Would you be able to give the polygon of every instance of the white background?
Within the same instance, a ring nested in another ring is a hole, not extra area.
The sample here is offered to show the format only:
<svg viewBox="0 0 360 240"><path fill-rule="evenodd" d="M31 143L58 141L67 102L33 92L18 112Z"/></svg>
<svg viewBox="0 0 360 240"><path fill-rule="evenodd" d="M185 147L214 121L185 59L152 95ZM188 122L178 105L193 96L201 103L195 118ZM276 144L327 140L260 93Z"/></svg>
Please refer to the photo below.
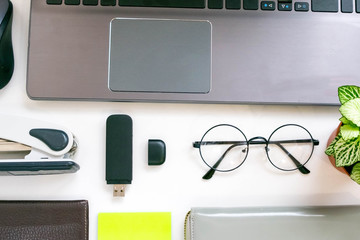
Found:
<svg viewBox="0 0 360 240"><path fill-rule="evenodd" d="M97 239L97 216L99 212L166 211L172 212L172 239L176 240L183 239L183 222L187 211L196 206L220 206L224 207L239 206L279 206L360 204L360 187L346 176L333 169L324 152L329 135L337 126L340 115L337 107L303 106L232 105L144 103L78 102L66 101L35 101L28 98L26 92L26 73L30 1L12 0L14 7L13 32L13 40L16 64L14 75L10 83L0 91L0 113L34 118L57 123L71 130L79 140L79 148L74 160L82 167L76 174L48 176L9 177L5 176L0 178L0 200L65 200L88 199L90 208L89 217L90 239ZM285 173L273 168L267 160L265 152L260 148L252 148L245 164L231 173L216 174L209 182L200 179L207 169L200 158L197 150L192 148L192 142L199 139L208 128L219 123L229 123L240 127L248 137L263 136L268 137L275 128L286 123L297 123L307 128L320 143L307 166L312 172L308 175L303 175L297 172ZM133 118L133 183L127 187L125 198L112 198L112 186L105 183L105 121L110 114L127 114ZM147 163L147 141L154 138L161 139L168 145L165 165L149 167ZM16 131L16 126L5 126L0 127L12 127Z"/></svg>

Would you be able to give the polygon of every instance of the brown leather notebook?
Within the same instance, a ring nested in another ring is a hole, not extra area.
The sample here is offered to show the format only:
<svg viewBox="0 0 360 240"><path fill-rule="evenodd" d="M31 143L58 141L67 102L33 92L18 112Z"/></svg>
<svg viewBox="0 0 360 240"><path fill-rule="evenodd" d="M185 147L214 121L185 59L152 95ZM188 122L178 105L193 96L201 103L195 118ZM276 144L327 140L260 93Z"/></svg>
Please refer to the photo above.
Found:
<svg viewBox="0 0 360 240"><path fill-rule="evenodd" d="M0 201L0 239L3 240L83 240L88 240L88 202L85 200L80 200L76 201Z"/></svg>

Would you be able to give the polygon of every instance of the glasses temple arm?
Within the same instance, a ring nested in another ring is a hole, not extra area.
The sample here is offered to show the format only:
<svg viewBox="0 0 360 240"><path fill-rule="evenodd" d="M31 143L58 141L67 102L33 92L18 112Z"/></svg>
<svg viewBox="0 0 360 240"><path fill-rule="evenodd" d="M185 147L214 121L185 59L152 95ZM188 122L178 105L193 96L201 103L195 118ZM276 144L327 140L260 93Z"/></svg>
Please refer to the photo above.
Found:
<svg viewBox="0 0 360 240"><path fill-rule="evenodd" d="M278 146L283 150L294 163L298 168L298 169L301 173L306 174L310 173L310 170L309 170L303 165L289 152L279 143L274 143Z"/></svg>
<svg viewBox="0 0 360 240"><path fill-rule="evenodd" d="M313 145L319 145L319 140L313 139L298 139L296 140L281 140L273 141L269 141L269 143L274 144L281 144L298 143L313 143Z"/></svg>
<svg viewBox="0 0 360 240"><path fill-rule="evenodd" d="M245 141L207 141L203 142L195 141L197 142L193 142L193 147L196 148L200 148L201 145L213 145L232 144L241 145L245 145L248 143ZM319 140L313 139L301 139L299 140L293 140L273 141L268 142L270 143L276 144L281 143L304 143L313 142L314 145L319 145ZM247 142L251 145L262 144L266 143L266 139L263 143L263 141L253 141L253 139L251 139Z"/></svg>
<svg viewBox="0 0 360 240"><path fill-rule="evenodd" d="M212 168L207 172L206 173L202 178L202 179L207 180L211 179L215 172L215 169Z"/></svg>
<svg viewBox="0 0 360 240"><path fill-rule="evenodd" d="M203 145L247 145L247 141L195 141L197 142L193 142L193 147L196 148L200 148L202 144Z"/></svg>
<svg viewBox="0 0 360 240"><path fill-rule="evenodd" d="M221 156L217 161L210 169L202 178L206 180L207 180L211 179L216 170L215 170L220 164L223 160L228 152L233 148L237 146L243 145L241 144L234 144L230 146Z"/></svg>
<svg viewBox="0 0 360 240"><path fill-rule="evenodd" d="M228 152L233 148L237 146L245 145L248 143L244 142L224 141L204 142L203 142L195 141L197 142L193 142L193 147L196 148L200 148L201 144L202 143L205 145L224 144L234 143L224 152L224 153L219 159L203 177L203 179L207 179L205 180L211 179L216 170L215 170L220 164ZM281 141L279 142L271 142L273 143L280 147L288 156L294 163L298 168L301 173L306 174L310 173L310 170L309 170L304 166L289 152L281 145ZM309 139L309 141L313 142L314 145L319 145L319 141L314 139ZM251 142L250 140L249 144L264 144L261 142L255 142L257 141ZM294 140L294 142L296 141L298 140Z"/></svg>

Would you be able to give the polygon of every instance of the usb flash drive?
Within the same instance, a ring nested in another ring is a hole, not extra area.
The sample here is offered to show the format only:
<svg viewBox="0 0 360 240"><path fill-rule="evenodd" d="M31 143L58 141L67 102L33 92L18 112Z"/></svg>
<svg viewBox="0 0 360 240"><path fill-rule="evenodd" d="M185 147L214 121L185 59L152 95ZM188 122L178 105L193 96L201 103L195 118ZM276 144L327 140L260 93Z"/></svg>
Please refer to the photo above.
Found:
<svg viewBox="0 0 360 240"><path fill-rule="evenodd" d="M132 178L132 119L127 115L112 115L107 118L106 127L106 178L107 184L114 184L113 192L113 196L125 196L125 184L131 184Z"/></svg>

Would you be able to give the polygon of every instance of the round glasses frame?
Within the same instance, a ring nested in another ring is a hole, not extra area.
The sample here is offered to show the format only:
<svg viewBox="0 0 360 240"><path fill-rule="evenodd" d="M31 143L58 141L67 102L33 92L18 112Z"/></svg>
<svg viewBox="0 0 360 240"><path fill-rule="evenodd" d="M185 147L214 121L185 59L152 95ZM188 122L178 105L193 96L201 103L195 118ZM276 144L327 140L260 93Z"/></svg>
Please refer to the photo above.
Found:
<svg viewBox="0 0 360 240"><path fill-rule="evenodd" d="M235 126L228 124L218 124L208 129L202 137L199 143L199 150L200 156L204 163L210 168L216 171L223 172L229 172L234 170L238 168L244 163L246 158L247 158L248 154L249 151L246 151L244 159L239 165L233 168L224 170L218 169L216 167L209 165L205 159L201 150L201 145L209 145L208 144L203 144L204 140L204 139L209 132L218 127L225 126L231 127L234 128L240 132L243 136L245 140L247 148L249 148L250 144L244 133L238 128ZM236 146L233 141L222 141L221 143L217 141L218 144L234 144L230 146L223 155L224 156L233 148ZM195 143L194 146L195 148Z"/></svg>
<svg viewBox="0 0 360 240"><path fill-rule="evenodd" d="M233 125L229 124L219 124L212 127L206 131L199 142L194 142L192 147L199 148L200 157L203 161L210 169L208 173L202 178L206 179L210 179L215 171L224 172L229 172L234 170L240 167L245 161L248 155L249 150L246 150L244 158L240 164L230 169L217 169L217 167L221 162L228 152L235 147L240 146L245 146L246 144L246 149L249 149L250 145L255 144L266 144L265 148L268 159L273 166L278 169L284 171L290 171L299 170L301 173L306 174L311 173L304 165L309 161L313 154L314 148L315 145L319 145L319 141L314 139L311 134L307 129L300 125L296 124L286 124L279 127L274 130L267 139L263 137L254 137L248 140L243 132L237 127ZM224 141L208 142L204 142L204 139L211 130L220 126L231 127L238 131L243 137L245 141ZM273 163L269 155L269 144L276 144L280 149L286 153L291 160L295 163L296 167L291 169L285 169L280 167ZM216 163L212 166L206 161L201 150L201 145L211 145L214 144L232 144L222 155ZM271 138L281 129L289 126L302 128L309 135L309 139L300 139L276 141L271 141ZM289 152L282 146L282 143L310 143L311 141L312 145L311 150L308 159L302 163L301 163Z"/></svg>

